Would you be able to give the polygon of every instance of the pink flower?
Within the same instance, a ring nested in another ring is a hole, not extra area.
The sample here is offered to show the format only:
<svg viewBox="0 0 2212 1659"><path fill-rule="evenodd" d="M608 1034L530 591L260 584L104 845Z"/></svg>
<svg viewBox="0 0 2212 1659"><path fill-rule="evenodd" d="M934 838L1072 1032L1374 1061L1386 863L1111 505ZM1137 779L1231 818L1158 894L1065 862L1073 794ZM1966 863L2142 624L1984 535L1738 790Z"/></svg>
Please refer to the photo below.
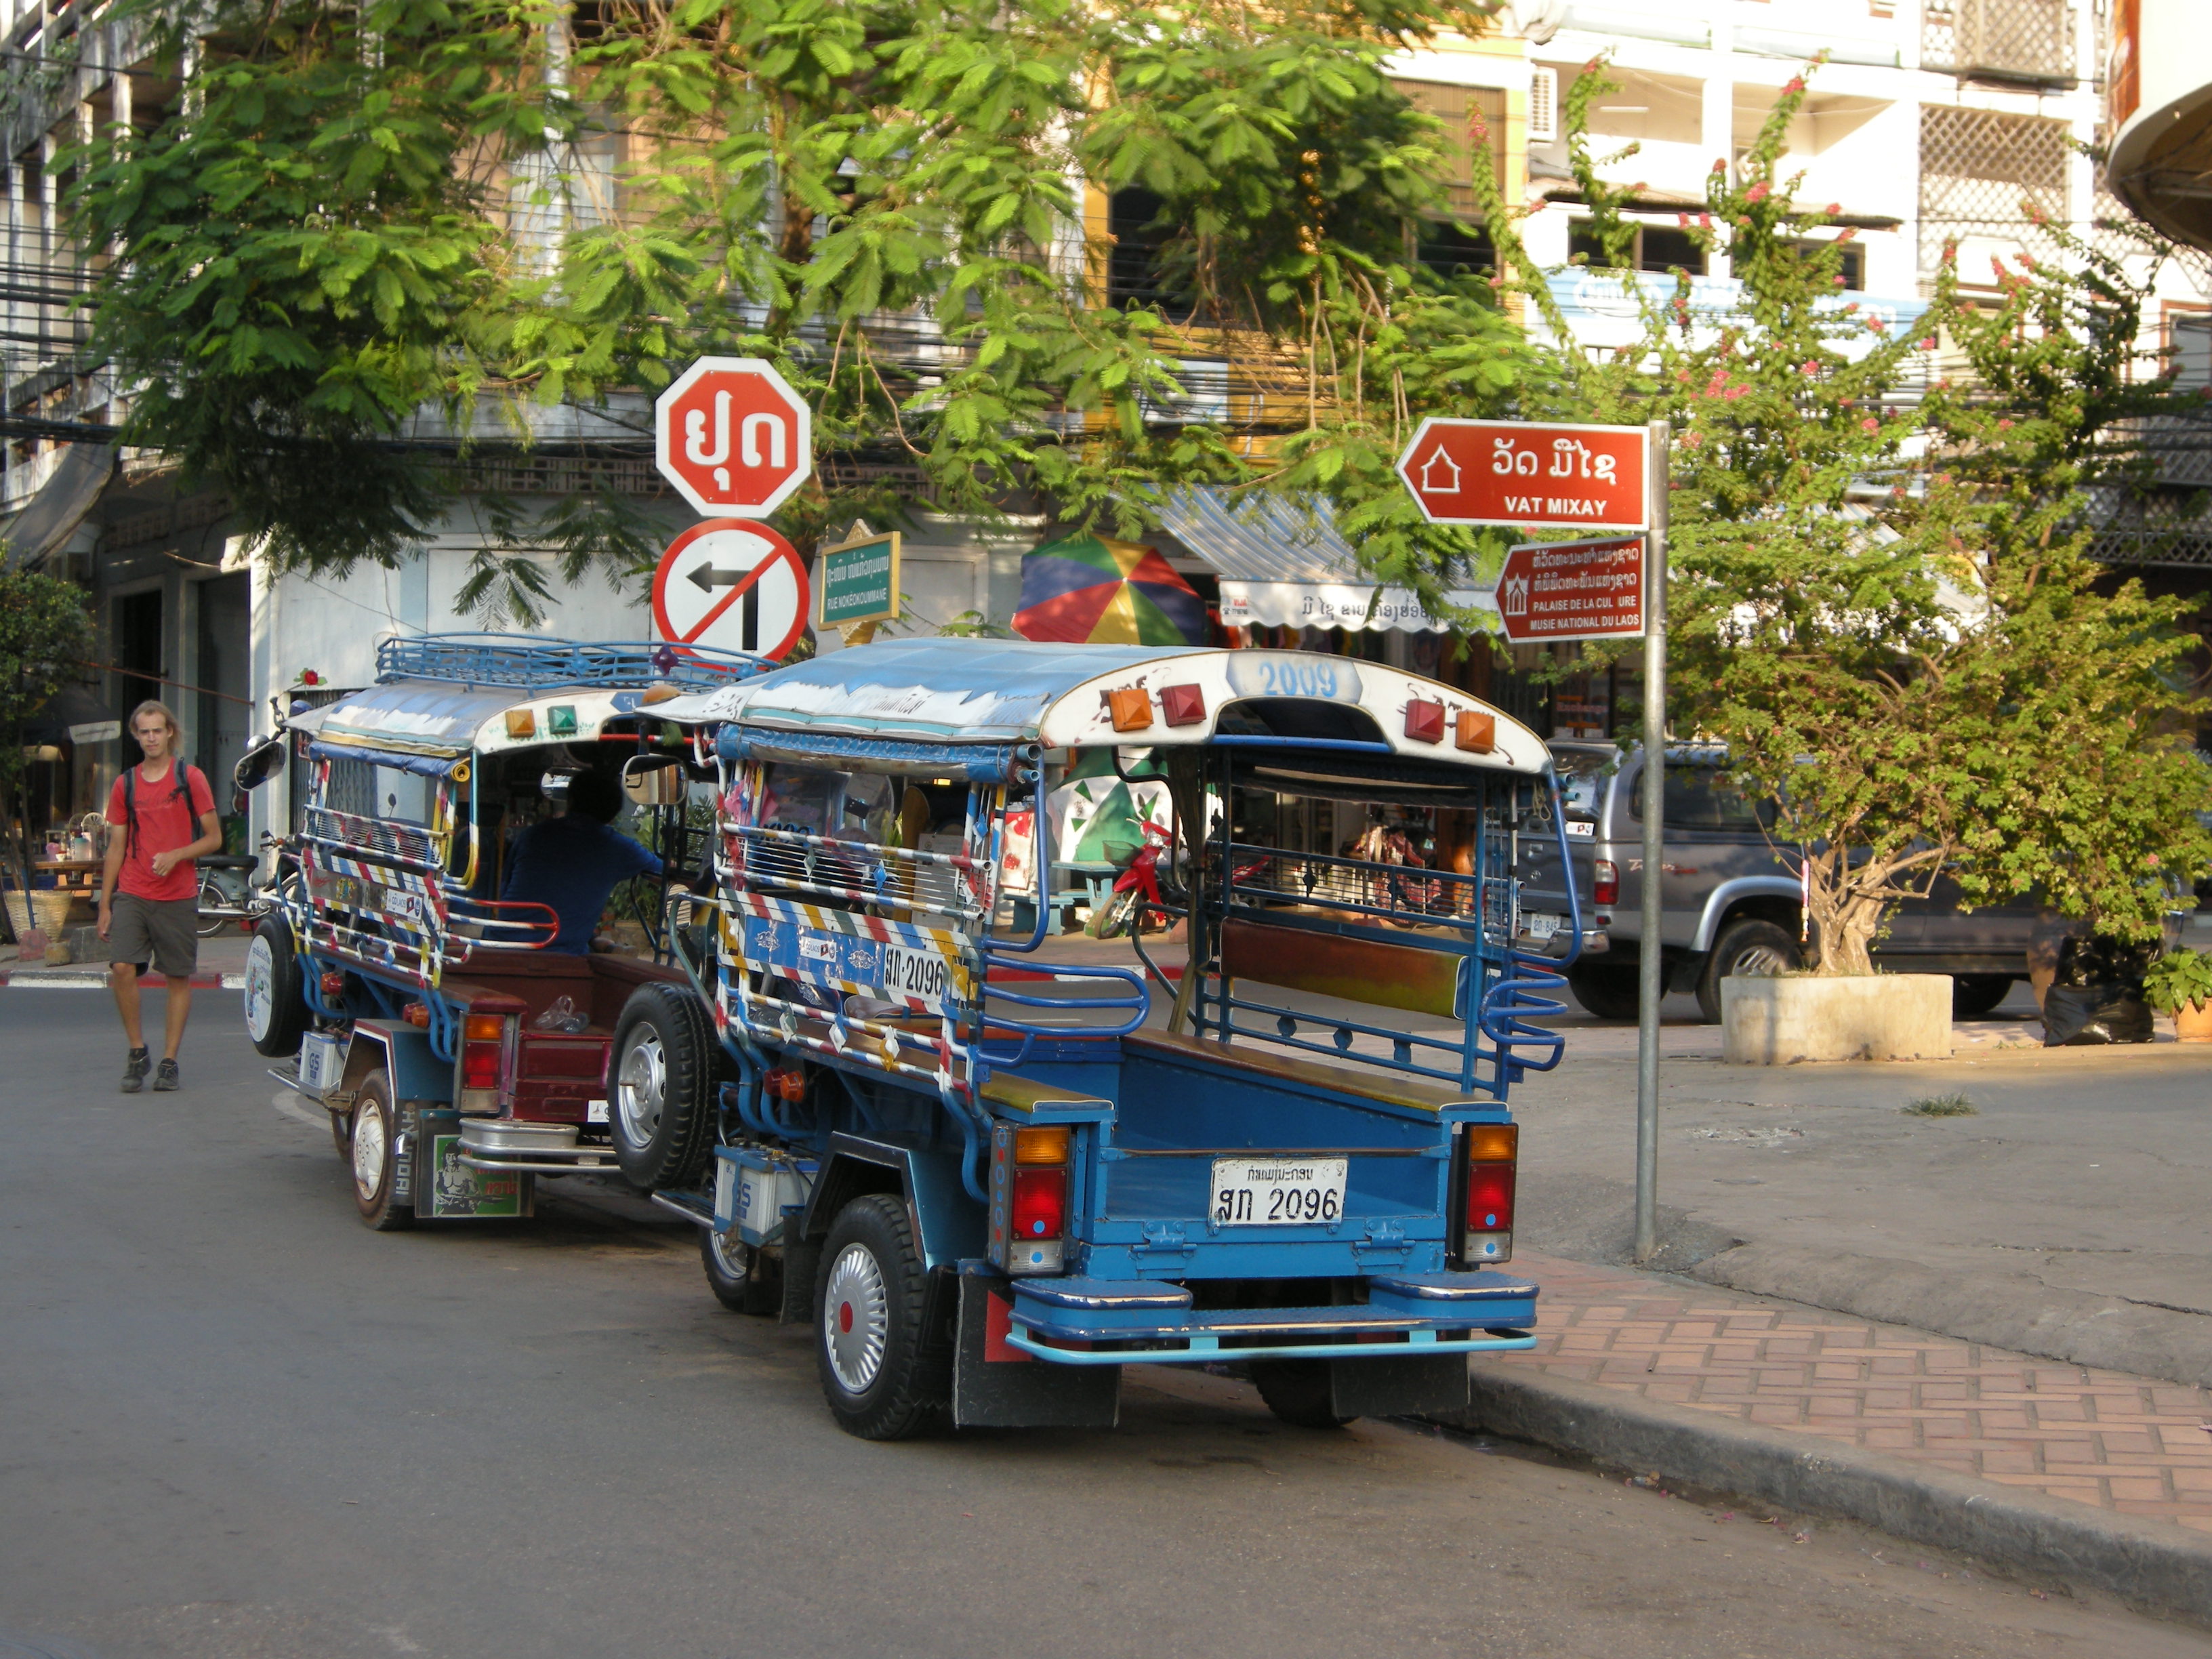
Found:
<svg viewBox="0 0 2212 1659"><path fill-rule="evenodd" d="M1677 215L1678 227L1687 228L1691 222L1690 216L1686 211Z"/></svg>
<svg viewBox="0 0 2212 1659"><path fill-rule="evenodd" d="M1753 220L1747 216L1737 216L1735 222L1738 227L1747 229L1753 227Z"/></svg>
<svg viewBox="0 0 2212 1659"><path fill-rule="evenodd" d="M1867 326L1877 334L1887 334L1887 325L1881 319L1869 317L1866 319Z"/></svg>
<svg viewBox="0 0 2212 1659"><path fill-rule="evenodd" d="M1808 360L1802 365L1802 373L1808 376L1813 376L1818 374L1820 365L1814 361Z"/></svg>
<svg viewBox="0 0 2212 1659"><path fill-rule="evenodd" d="M1727 164L1724 159L1717 159L1713 162L1711 171L1713 174L1724 174L1727 169Z"/></svg>
<svg viewBox="0 0 2212 1659"><path fill-rule="evenodd" d="M1938 343L1937 338L1932 336L1923 338L1919 343L1920 349L1930 350L1935 349Z"/></svg>
<svg viewBox="0 0 2212 1659"><path fill-rule="evenodd" d="M1840 212L1840 204L1837 202L1832 202L1826 206L1824 211L1826 216L1833 216Z"/></svg>
<svg viewBox="0 0 2212 1659"><path fill-rule="evenodd" d="M1870 434L1879 431L1879 422L1872 416L1863 418L1860 423L1863 430Z"/></svg>
<svg viewBox="0 0 2212 1659"><path fill-rule="evenodd" d="M1794 76L1784 85L1783 90L1785 95L1794 94L1806 90L1807 83L1802 76Z"/></svg>
<svg viewBox="0 0 2212 1659"><path fill-rule="evenodd" d="M1698 226L1702 228L1709 230L1712 228L1712 219L1710 213L1701 213L1697 216Z"/></svg>
<svg viewBox="0 0 2212 1659"><path fill-rule="evenodd" d="M1856 239L1856 229L1847 228L1841 232L1836 240L1838 244L1852 241Z"/></svg>
<svg viewBox="0 0 2212 1659"><path fill-rule="evenodd" d="M2018 264L2025 270L2032 271L2038 269L2037 263L2032 255L2024 251L2016 255Z"/></svg>
<svg viewBox="0 0 2212 1659"><path fill-rule="evenodd" d="M1763 201L1771 192L1771 186L1766 181L1761 181L1753 185L1746 193L1746 201L1754 204Z"/></svg>
<svg viewBox="0 0 2212 1659"><path fill-rule="evenodd" d="M2146 854L2146 863L2148 867L2156 868L2160 867L2160 861L2159 857L2155 853Z"/></svg>
<svg viewBox="0 0 2212 1659"><path fill-rule="evenodd" d="M1841 308L1842 313L1847 315L1856 313L1860 309L1858 302L1850 302Z"/></svg>
<svg viewBox="0 0 2212 1659"><path fill-rule="evenodd" d="M1734 400L1746 395L1750 389L1747 386L1735 386L1727 389L1723 395L1724 400Z"/></svg>
<svg viewBox="0 0 2212 1659"><path fill-rule="evenodd" d="M2014 423L2009 417L1999 419L1996 428L2001 431L2010 430Z"/></svg>
<svg viewBox="0 0 2212 1659"><path fill-rule="evenodd" d="M1693 430L1682 434L1680 441L1686 447L1696 447L1702 443L1702 434Z"/></svg>

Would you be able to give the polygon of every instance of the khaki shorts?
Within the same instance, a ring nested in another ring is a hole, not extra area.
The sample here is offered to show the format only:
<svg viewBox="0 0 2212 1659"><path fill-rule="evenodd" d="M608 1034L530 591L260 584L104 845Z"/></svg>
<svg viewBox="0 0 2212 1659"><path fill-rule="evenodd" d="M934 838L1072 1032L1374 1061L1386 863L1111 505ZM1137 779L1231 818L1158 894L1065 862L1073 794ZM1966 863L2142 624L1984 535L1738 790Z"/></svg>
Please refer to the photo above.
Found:
<svg viewBox="0 0 2212 1659"><path fill-rule="evenodd" d="M108 946L112 962L134 963L143 974L149 962L172 981L190 979L197 964L198 898L156 901L123 892L112 900Z"/></svg>

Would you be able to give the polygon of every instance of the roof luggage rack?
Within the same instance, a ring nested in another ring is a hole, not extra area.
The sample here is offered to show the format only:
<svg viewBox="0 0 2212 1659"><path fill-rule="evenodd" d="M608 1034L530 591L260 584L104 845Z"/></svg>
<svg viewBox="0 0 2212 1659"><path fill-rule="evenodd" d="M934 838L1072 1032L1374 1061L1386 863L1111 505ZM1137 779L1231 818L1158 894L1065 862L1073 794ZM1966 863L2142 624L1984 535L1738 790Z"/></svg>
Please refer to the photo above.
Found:
<svg viewBox="0 0 2212 1659"><path fill-rule="evenodd" d="M659 682L693 690L709 690L750 678L774 665L762 657L747 653L653 641L567 641L506 634L439 634L384 639L377 647L378 680L416 679L548 690L569 686L637 686Z"/></svg>

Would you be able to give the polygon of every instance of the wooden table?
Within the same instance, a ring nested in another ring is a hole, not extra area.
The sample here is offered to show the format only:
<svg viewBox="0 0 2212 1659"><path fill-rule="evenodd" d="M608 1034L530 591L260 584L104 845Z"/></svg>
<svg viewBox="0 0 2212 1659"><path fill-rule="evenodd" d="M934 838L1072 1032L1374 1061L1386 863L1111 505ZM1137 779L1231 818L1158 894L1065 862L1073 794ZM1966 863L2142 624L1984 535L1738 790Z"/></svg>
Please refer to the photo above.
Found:
<svg viewBox="0 0 2212 1659"><path fill-rule="evenodd" d="M33 871L54 874L56 888L72 894L71 921L93 920L104 860L34 860Z"/></svg>

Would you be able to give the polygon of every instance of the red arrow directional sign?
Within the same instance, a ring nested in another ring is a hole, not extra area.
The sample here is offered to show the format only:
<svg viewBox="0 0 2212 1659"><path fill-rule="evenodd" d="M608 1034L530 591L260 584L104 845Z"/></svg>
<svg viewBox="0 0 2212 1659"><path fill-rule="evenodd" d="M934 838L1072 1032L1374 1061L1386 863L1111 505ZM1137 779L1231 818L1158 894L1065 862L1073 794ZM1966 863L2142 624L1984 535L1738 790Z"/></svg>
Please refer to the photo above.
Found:
<svg viewBox="0 0 2212 1659"><path fill-rule="evenodd" d="M1633 636L1644 633L1644 538L1637 536L1576 542L1518 545L1510 550L1501 571L1497 597L1505 636L1516 644Z"/></svg>
<svg viewBox="0 0 2212 1659"><path fill-rule="evenodd" d="M1430 521L1439 524L1642 531L1649 526L1645 459L1649 439L1645 428L1474 421L1432 417L1424 420L1395 467Z"/></svg>

